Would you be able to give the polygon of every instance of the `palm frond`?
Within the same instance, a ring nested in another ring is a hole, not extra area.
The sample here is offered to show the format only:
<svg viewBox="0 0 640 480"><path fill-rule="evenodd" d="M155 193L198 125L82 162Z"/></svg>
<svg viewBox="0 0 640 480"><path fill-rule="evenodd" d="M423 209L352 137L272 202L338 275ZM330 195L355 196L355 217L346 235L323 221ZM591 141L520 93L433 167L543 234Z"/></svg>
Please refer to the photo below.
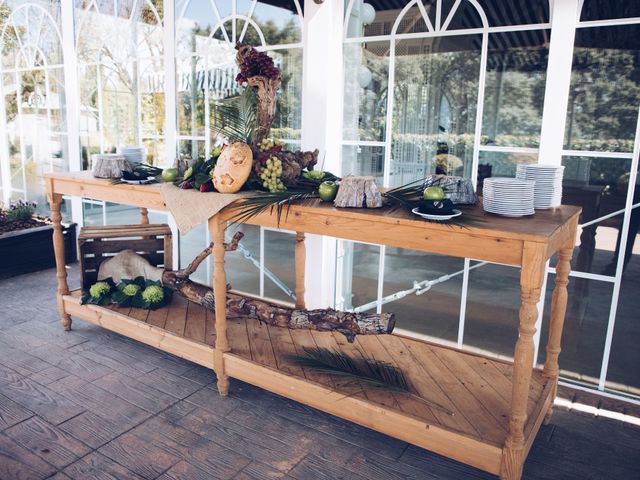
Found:
<svg viewBox="0 0 640 480"><path fill-rule="evenodd" d="M388 199L393 203L405 205L410 208L414 208L423 197L423 193L425 188L425 179L420 179L399 187L393 188L382 193L382 196Z"/></svg>
<svg viewBox="0 0 640 480"><path fill-rule="evenodd" d="M241 95L222 100L217 101L213 104L212 123L211 129L216 133L226 138L229 143L238 142L244 142L250 144L254 136L257 122L256 119L256 102L254 88L246 88Z"/></svg>
<svg viewBox="0 0 640 480"><path fill-rule="evenodd" d="M449 415L455 415L450 410L436 403L417 395L400 369L385 362L364 356L357 360L340 351L317 347L302 347L306 355L289 355L288 360L303 368L308 368L319 372L341 377L350 381L348 385L355 387L356 391L349 395L363 391L362 386L384 390L409 396ZM361 385L359 390L357 384Z"/></svg>
<svg viewBox="0 0 640 480"><path fill-rule="evenodd" d="M288 216L290 205L303 203L308 200L313 199L318 197L316 189L292 189L281 192L257 192L248 197L242 199L232 205L236 213L230 218L231 223L243 223L264 212L270 211L270 214L276 213L277 217L277 225L279 226L281 222L283 213L285 214L285 221Z"/></svg>

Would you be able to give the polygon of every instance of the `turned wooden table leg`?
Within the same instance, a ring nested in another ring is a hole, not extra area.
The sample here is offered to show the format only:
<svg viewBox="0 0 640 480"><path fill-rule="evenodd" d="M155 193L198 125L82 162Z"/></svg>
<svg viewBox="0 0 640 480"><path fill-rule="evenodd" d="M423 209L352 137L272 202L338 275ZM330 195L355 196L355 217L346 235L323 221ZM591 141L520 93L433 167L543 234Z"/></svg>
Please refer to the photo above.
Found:
<svg viewBox="0 0 640 480"><path fill-rule="evenodd" d="M561 342L562 334L567 307L569 275L571 268L571 262L575 241L577 225L572 224L573 233L567 240L558 253L558 261L556 266L555 285L553 292L551 305L549 334L546 349L546 359L544 367L544 374L549 377L554 384L553 387L552 398L556 398L559 373L559 364L558 360L561 349ZM545 424L549 423L553 410L553 404L552 402L545 417Z"/></svg>
<svg viewBox="0 0 640 480"><path fill-rule="evenodd" d="M295 305L297 309L305 309L305 300L304 296L305 292L305 265L306 257L305 238L305 234L301 232L296 232L295 257L295 266L296 282L295 287L296 303Z"/></svg>
<svg viewBox="0 0 640 480"><path fill-rule="evenodd" d="M219 392L222 396L228 395L229 387L229 379L224 370L224 353L230 351L227 335L226 300L227 285L224 264L225 246L224 241L225 223L220 223L216 217L209 220L209 230L214 244L213 249L214 262L213 277L213 285L215 308L215 324L216 338L214 354L214 367L217 377L217 385Z"/></svg>
<svg viewBox="0 0 640 480"><path fill-rule="evenodd" d="M59 194L49 193L48 198L51 208L51 217L53 224L53 242L56 265L56 273L58 286L57 289L57 301L60 318L65 331L71 330L72 321L70 316L65 312L63 300L63 296L69 294L69 289L67 281L67 275L65 261L65 256L64 239L61 222L62 220L61 210L62 202L62 195Z"/></svg>
<svg viewBox="0 0 640 480"><path fill-rule="evenodd" d="M517 480L521 479L525 453L525 446L524 429L527 419L527 406L534 359L534 344L533 337L536 330L535 326L538 315L537 304L540 298L545 268L545 244L525 243L524 247L521 274L521 307L519 313L519 337L516 344L514 355L513 380L509 430L503 450L500 478L504 480Z"/></svg>
<svg viewBox="0 0 640 480"><path fill-rule="evenodd" d="M143 207L144 208L140 208L140 224L146 225L150 224L149 223L148 209Z"/></svg>

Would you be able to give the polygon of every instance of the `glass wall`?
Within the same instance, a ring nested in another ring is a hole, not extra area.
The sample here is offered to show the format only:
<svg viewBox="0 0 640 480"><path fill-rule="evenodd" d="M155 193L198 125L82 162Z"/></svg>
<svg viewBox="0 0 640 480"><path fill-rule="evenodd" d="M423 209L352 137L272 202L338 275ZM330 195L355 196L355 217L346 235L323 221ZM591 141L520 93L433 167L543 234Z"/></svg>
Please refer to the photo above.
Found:
<svg viewBox="0 0 640 480"><path fill-rule="evenodd" d="M437 2L346 0L345 5L343 151L342 173L374 175L381 185L393 187L436 173L465 176L476 182L480 193L484 177L514 176L518 163L537 163L540 144L550 43L552 36L548 2L448 1ZM629 181L636 166L638 111L640 105L639 28L637 2L610 2L587 0L583 6L575 41L562 163L565 167L564 202L583 207L579 244L575 250L562 358L563 375L588 385L640 394L640 378L632 365L638 364L636 343L640 339L633 313L632 292L640 291L636 262L639 209L637 188ZM392 311L398 315L398 327L411 332L510 357L517 334L516 315L519 307L519 269L467 260L464 267L461 261L376 246L342 242L337 301L353 307ZM551 260L538 360L544 363L550 293L553 287L555 258ZM368 265L366 276L360 272L362 263ZM437 313L425 318L424 310Z"/></svg>
<svg viewBox="0 0 640 480"><path fill-rule="evenodd" d="M540 140L550 31L548 7L539 1L533 9L527 2L482 2L482 9L478 3L465 1L421 2L412 1L382 2L345 1L343 153L342 174L373 174L385 188L402 185L434 173L463 176L481 182L487 176L514 176L517 163L536 163ZM409 251L341 242L346 265L339 283L345 291L337 291L337 299L360 298L365 290L375 297L352 307L386 309L397 314L399 328L438 339L510 356L516 329L512 316L519 308L517 269ZM363 276L356 272L360 262L365 262L374 275ZM493 28L506 24L517 28L517 32ZM351 281L345 281L350 266L354 267ZM496 279L501 287L499 296L495 290ZM496 316L495 304L502 306ZM433 309L433 316L422 313Z"/></svg>

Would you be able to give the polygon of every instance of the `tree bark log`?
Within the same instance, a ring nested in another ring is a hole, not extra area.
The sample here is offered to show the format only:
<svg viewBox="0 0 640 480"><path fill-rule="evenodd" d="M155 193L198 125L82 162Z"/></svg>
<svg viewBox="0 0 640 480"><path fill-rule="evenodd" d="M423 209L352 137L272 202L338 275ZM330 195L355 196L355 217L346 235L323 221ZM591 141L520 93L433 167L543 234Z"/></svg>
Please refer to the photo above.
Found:
<svg viewBox="0 0 640 480"><path fill-rule="evenodd" d="M277 91L281 83L281 78L269 78L261 75L257 75L248 78L248 84L257 90L257 98L258 127L255 134L254 143L258 146L263 139L268 137L276 112L276 97Z"/></svg>
<svg viewBox="0 0 640 480"><path fill-rule="evenodd" d="M294 329L310 329L320 331L336 331L342 333L350 343L355 340L356 335L386 334L392 332L395 325L395 318L393 313L374 314L343 312L330 309L321 309L309 310L290 308L260 300L235 294L227 294L226 306L229 317L247 317L273 326ZM201 305L214 312L215 306L213 291L209 288L177 275L175 271L164 271L162 279L163 285L176 291L191 301Z"/></svg>

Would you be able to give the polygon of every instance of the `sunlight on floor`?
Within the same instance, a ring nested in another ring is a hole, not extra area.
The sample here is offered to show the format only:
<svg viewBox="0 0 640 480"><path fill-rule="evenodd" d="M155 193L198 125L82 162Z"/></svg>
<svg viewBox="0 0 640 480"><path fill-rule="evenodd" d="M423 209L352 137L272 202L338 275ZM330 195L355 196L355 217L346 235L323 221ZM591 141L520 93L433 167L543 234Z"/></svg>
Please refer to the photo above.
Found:
<svg viewBox="0 0 640 480"><path fill-rule="evenodd" d="M640 426L640 418L633 416L595 407L591 405L586 405L581 403L573 402L569 400L561 398L556 398L553 405L564 407L576 411L584 413L588 413L593 415L623 422L635 425Z"/></svg>

